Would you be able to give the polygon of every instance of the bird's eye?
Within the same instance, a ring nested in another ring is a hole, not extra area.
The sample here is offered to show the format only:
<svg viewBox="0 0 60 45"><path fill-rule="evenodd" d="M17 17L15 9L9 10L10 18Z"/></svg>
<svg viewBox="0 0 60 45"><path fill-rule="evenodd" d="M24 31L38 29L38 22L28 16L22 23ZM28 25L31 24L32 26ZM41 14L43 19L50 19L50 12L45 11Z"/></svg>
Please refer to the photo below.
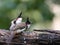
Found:
<svg viewBox="0 0 60 45"><path fill-rule="evenodd" d="M16 24L16 21L14 21L14 24Z"/></svg>

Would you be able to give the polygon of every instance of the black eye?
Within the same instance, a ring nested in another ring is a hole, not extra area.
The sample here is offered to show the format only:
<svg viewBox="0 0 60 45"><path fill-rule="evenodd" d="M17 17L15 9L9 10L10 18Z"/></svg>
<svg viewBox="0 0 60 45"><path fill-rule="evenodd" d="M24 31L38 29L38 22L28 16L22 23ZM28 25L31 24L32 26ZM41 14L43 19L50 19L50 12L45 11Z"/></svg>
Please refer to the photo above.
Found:
<svg viewBox="0 0 60 45"><path fill-rule="evenodd" d="M16 21L14 21L14 24L16 24Z"/></svg>

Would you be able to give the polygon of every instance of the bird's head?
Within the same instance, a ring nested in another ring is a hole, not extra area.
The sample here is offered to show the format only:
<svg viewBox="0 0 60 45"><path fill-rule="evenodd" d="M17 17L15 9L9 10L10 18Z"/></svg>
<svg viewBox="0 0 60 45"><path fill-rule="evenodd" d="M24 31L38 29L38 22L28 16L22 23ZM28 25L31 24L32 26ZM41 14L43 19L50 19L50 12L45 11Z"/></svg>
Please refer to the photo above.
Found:
<svg viewBox="0 0 60 45"><path fill-rule="evenodd" d="M19 16L18 16L16 20L16 24L23 22L22 21L22 11Z"/></svg>
<svg viewBox="0 0 60 45"><path fill-rule="evenodd" d="M30 19L29 21L29 17L27 17L26 24L31 24Z"/></svg>
<svg viewBox="0 0 60 45"><path fill-rule="evenodd" d="M29 21L29 17L27 17L26 24L27 27L29 28L31 24L30 19Z"/></svg>

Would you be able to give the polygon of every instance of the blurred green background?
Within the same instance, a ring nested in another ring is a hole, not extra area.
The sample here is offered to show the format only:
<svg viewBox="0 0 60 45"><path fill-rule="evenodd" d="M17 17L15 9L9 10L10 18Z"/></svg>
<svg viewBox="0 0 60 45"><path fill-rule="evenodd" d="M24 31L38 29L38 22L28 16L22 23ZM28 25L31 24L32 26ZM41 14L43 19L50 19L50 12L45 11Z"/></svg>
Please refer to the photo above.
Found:
<svg viewBox="0 0 60 45"><path fill-rule="evenodd" d="M32 25L30 29L31 29L31 30L36 28L41 29L50 29L52 18L53 20L54 15L49 9L48 5L45 3L45 0L0 0L0 28L3 29L9 29L11 20L15 19L20 13L22 10L23 15L22 13L23 21L25 21L27 16L28 17L29 17L32 23Z"/></svg>

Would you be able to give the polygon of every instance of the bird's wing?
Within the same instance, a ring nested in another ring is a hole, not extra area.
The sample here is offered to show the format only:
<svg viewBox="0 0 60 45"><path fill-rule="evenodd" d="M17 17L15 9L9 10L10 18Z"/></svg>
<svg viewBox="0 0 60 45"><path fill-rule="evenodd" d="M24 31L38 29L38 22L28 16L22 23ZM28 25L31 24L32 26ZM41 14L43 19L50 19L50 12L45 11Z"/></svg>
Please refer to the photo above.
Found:
<svg viewBox="0 0 60 45"><path fill-rule="evenodd" d="M21 24L17 24L14 29L14 30L21 29L25 28L26 26L26 24L24 23L19 23Z"/></svg>

